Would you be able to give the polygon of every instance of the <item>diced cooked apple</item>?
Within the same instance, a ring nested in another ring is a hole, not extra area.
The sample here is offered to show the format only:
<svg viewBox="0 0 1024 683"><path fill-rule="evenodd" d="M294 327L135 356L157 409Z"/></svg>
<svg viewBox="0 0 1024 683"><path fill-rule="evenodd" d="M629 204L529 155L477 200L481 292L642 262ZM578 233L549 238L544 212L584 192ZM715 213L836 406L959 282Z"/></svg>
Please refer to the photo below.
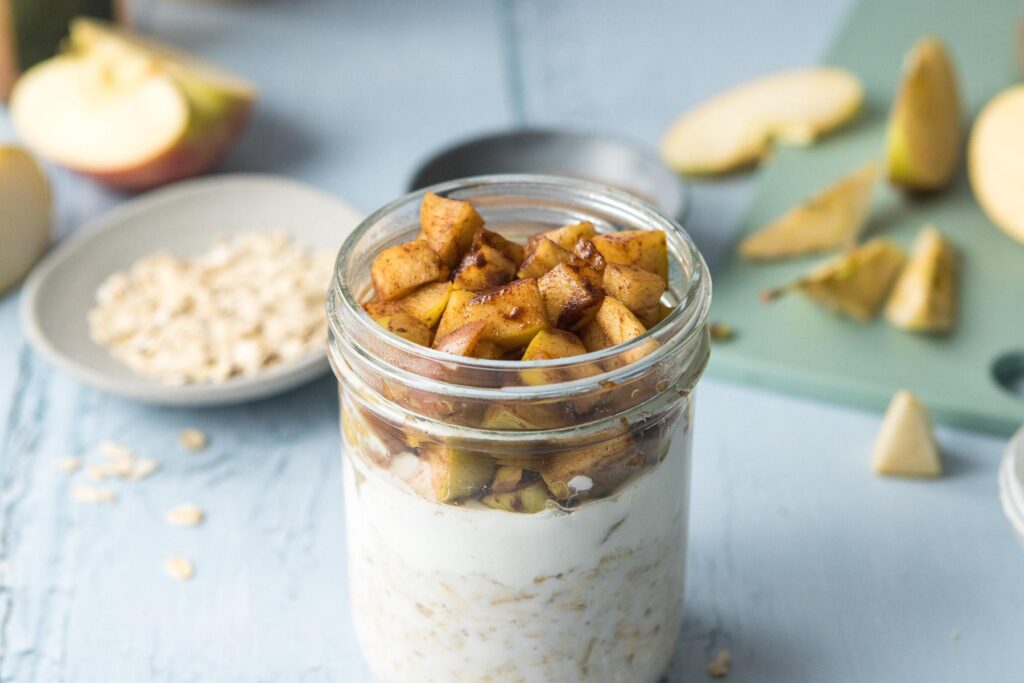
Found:
<svg viewBox="0 0 1024 683"><path fill-rule="evenodd" d="M527 245L526 255L516 275L520 278L540 278L546 273L561 263L570 263L573 257L572 253L564 249L554 242L541 235L530 239Z"/></svg>
<svg viewBox="0 0 1024 683"><path fill-rule="evenodd" d="M573 247L572 252L578 259L577 264L588 266L596 271L603 271L606 265L606 260L604 256L597 248L593 240L581 237Z"/></svg>
<svg viewBox="0 0 1024 683"><path fill-rule="evenodd" d="M593 239L593 244L608 263L612 263L635 266L656 274L667 281L668 275L668 253L665 233L660 230L634 230L596 235Z"/></svg>
<svg viewBox="0 0 1024 683"><path fill-rule="evenodd" d="M389 331L407 340L420 345L429 346L431 339L431 331L417 318L404 311L397 311L388 315L375 319L377 323Z"/></svg>
<svg viewBox="0 0 1024 683"><path fill-rule="evenodd" d="M452 288L451 282L439 282L424 285L412 293L397 301L405 311L417 318L429 328L433 328L439 321L447 306Z"/></svg>
<svg viewBox="0 0 1024 683"><path fill-rule="evenodd" d="M431 481L433 493L439 502L453 502L480 494L491 481L495 468L492 460L482 455L462 451L440 444L429 444L420 450L420 458L428 463L431 469Z"/></svg>
<svg viewBox="0 0 1024 683"><path fill-rule="evenodd" d="M931 226L926 226L919 234L915 241L911 258L896 281L885 310L887 320L896 327L917 332L945 332L954 329L956 318L956 256L953 246L947 241Z"/></svg>
<svg viewBox="0 0 1024 683"><path fill-rule="evenodd" d="M575 356L587 353L587 349L575 334L561 330L552 329L542 331L535 336L524 353L521 360L526 361L548 360ZM567 382L598 373L596 368L588 372L584 368L564 369L543 368L523 370L520 374L525 383L531 385L540 385Z"/></svg>
<svg viewBox="0 0 1024 683"><path fill-rule="evenodd" d="M774 143L809 144L818 136L852 119L859 109L864 97L864 88L853 73L830 67L817 67L775 73L732 88L687 112L674 122L661 141L661 154L666 163L680 172L705 174L728 172L758 161L769 153Z"/></svg>
<svg viewBox="0 0 1024 683"><path fill-rule="evenodd" d="M453 290L450 294L447 304L436 329L435 338L441 338L453 332L467 322L465 315L466 304L475 296L475 292L464 290Z"/></svg>
<svg viewBox="0 0 1024 683"><path fill-rule="evenodd" d="M512 349L527 345L538 332L549 327L544 301L536 279L529 278L516 281L475 297L466 306L465 313L467 321L483 320L489 323L484 338L506 349Z"/></svg>
<svg viewBox="0 0 1024 683"><path fill-rule="evenodd" d="M508 240L499 234L485 229L480 229L474 235L472 246L475 249L485 245L493 248L497 250L514 262L517 268L524 258L525 254L524 246Z"/></svg>
<svg viewBox="0 0 1024 683"><path fill-rule="evenodd" d="M539 279L538 285L543 297L547 318L560 328L567 329L575 329L587 324L593 317L602 299L603 292L582 275L579 268L564 264L559 264Z"/></svg>
<svg viewBox="0 0 1024 683"><path fill-rule="evenodd" d="M529 419L521 414L521 412L530 412L526 407L518 406L491 404L484 412L481 422L482 429L505 431L529 431L541 429L542 425Z"/></svg>
<svg viewBox="0 0 1024 683"><path fill-rule="evenodd" d="M421 204L421 238L429 244L449 268L454 268L469 250L476 232L483 228L483 219L469 202L445 198L433 193L426 193Z"/></svg>
<svg viewBox="0 0 1024 683"><path fill-rule="evenodd" d="M493 343L486 340L486 332L488 323L482 320L468 323L443 337L436 338L433 347L437 350L454 355L471 357L497 359L501 357L503 351Z"/></svg>
<svg viewBox="0 0 1024 683"><path fill-rule="evenodd" d="M519 467L505 465L498 468L489 488L491 493L501 493L514 491L519 487L524 475L524 470Z"/></svg>
<svg viewBox="0 0 1024 683"><path fill-rule="evenodd" d="M631 474L641 470L644 463L644 455L628 434L622 434L605 440L552 456L541 467L541 476L548 488L557 500L565 500L574 496L600 495L607 492Z"/></svg>
<svg viewBox="0 0 1024 683"><path fill-rule="evenodd" d="M542 511L546 508L551 497L549 492L543 481L537 480L532 483L511 491L494 492L481 496L481 502L488 507L505 511L526 514L534 514Z"/></svg>
<svg viewBox="0 0 1024 683"><path fill-rule="evenodd" d="M428 283L442 281L447 277L448 269L435 251L424 240L417 240L387 248L378 255L371 265L371 276L377 296L380 300L388 301L405 297L421 286Z"/></svg>
<svg viewBox="0 0 1024 683"><path fill-rule="evenodd" d="M591 352L600 350L625 343L640 336L646 332L646 328L628 308L624 303L610 296L606 296L599 307L593 320L582 329L580 337L587 350Z"/></svg>
<svg viewBox="0 0 1024 683"><path fill-rule="evenodd" d="M871 163L831 185L743 240L739 246L739 254L748 260L767 261L853 246L867 222L878 171L876 164Z"/></svg>
<svg viewBox="0 0 1024 683"><path fill-rule="evenodd" d="M401 304L397 301L383 301L375 298L362 304L363 308L371 318L379 322L380 319L404 310Z"/></svg>
<svg viewBox="0 0 1024 683"><path fill-rule="evenodd" d="M597 234L591 222L581 222L543 233L544 237L552 241L567 251L571 251L581 238L590 240Z"/></svg>
<svg viewBox="0 0 1024 683"><path fill-rule="evenodd" d="M790 290L797 290L821 305L835 312L862 322L870 321L876 314L906 260L903 250L893 242L877 238L817 267L804 277L785 287L767 292L762 298L769 301Z"/></svg>
<svg viewBox="0 0 1024 683"><path fill-rule="evenodd" d="M482 244L473 248L463 259L456 271L453 283L454 289L478 292L484 292L512 281L515 277L516 269L516 263L501 251L489 245Z"/></svg>
<svg viewBox="0 0 1024 683"><path fill-rule="evenodd" d="M875 444L872 461L872 468L876 474L886 475L920 477L937 477L942 475L942 466L931 423L925 407L917 398L907 391L899 391L893 397L887 410Z"/></svg>
<svg viewBox="0 0 1024 683"><path fill-rule="evenodd" d="M611 263L606 266L603 275L603 287L606 294L619 300L639 318L642 311L651 319L660 314L658 306L662 295L667 285L665 279L654 273L635 266Z"/></svg>

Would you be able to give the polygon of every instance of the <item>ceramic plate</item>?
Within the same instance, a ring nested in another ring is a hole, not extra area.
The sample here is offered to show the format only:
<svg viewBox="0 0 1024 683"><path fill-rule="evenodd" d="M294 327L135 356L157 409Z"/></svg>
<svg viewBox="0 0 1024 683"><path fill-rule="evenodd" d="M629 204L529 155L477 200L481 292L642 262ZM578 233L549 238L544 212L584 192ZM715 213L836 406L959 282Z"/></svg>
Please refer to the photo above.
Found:
<svg viewBox="0 0 1024 683"><path fill-rule="evenodd" d="M28 339L41 355L76 379L114 394L146 402L173 405L223 405L266 397L308 382L330 370L325 356L317 355L263 371L255 376L232 378L222 383L167 386L139 376L113 359L106 350L90 340L86 315L93 305L96 289L109 274L125 269L137 259L160 249L182 257L206 252L217 236L276 229L287 231L299 245L336 251L347 235L361 220L361 215L347 205L320 191L287 179L255 175L225 175L179 183L128 202L88 224L54 250L34 269L23 289L21 314Z"/></svg>

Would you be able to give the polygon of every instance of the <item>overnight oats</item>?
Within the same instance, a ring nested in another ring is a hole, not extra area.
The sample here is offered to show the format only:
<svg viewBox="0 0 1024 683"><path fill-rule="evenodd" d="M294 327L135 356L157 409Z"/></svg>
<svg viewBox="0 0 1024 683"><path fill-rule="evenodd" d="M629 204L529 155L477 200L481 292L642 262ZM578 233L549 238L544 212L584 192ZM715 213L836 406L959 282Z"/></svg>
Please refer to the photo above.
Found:
<svg viewBox="0 0 1024 683"><path fill-rule="evenodd" d="M451 183L403 198L370 216L343 245L328 303L331 359L340 387L350 592L356 633L369 666L380 681L657 681L673 655L682 618L694 388L708 359L707 311L711 286L703 261L687 235L673 221L627 194L584 182L539 176L494 176Z"/></svg>

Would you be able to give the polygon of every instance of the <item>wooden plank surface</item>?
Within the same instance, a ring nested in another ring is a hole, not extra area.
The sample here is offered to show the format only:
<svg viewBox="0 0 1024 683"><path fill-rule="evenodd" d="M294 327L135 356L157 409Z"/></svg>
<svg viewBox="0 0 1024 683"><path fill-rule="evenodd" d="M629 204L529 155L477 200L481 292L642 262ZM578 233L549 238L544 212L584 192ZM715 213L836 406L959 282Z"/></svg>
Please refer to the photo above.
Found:
<svg viewBox="0 0 1024 683"><path fill-rule="evenodd" d="M222 410L168 410L136 406L78 385L50 369L26 347L17 323L17 294L0 299L0 681L367 681L347 612L345 555L334 384L328 378L278 399ZM670 681L704 681L703 666L719 647L733 650L731 681L1011 681L1024 677L1024 653L1019 642L1024 611L1024 557L1001 516L995 494L995 468L1002 441L959 431L941 431L950 476L934 484L880 480L867 474L866 459L878 417L705 380L698 403L687 617ZM816 59L844 10L844 2L642 3L524 1L423 3L268 0L246 3L142 3L141 25L258 80L264 95L253 126L224 167L292 175L337 193L364 211L400 194L416 161L453 138L516 123L569 125L617 132L650 143L678 110L743 77ZM119 486L120 500L107 508L73 502L55 461L66 454L94 455L97 444L112 437L161 462L161 470L145 481ZM747 177L696 187L688 224L709 254L730 237L750 187ZM61 235L119 198L57 171ZM162 520L167 507L188 500L206 508L209 522L198 529L171 529ZM164 577L160 563L172 552L194 558L198 575L184 585ZM207 453L187 456L173 442L186 425L204 428L213 440ZM11 136L0 116L0 141Z"/></svg>

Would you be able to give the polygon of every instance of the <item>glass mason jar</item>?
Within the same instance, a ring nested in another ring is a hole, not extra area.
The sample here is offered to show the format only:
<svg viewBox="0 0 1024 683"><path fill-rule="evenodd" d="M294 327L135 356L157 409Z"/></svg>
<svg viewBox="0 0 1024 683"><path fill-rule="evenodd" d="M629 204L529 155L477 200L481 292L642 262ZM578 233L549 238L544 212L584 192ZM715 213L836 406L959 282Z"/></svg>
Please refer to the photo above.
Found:
<svg viewBox="0 0 1024 683"><path fill-rule="evenodd" d="M380 681L656 681L669 666L681 624L687 532L693 391L710 355L706 318L712 288L704 262L688 235L671 219L627 193L572 179L523 175L478 177L431 187L439 195L472 202L490 229L512 238L590 220L599 232L646 229L666 232L670 263L669 285L662 302L675 309L645 334L621 346L568 358L527 362L455 357L404 340L376 324L359 306L371 294L370 263L381 250L416 237L423 190L401 198L368 217L341 247L328 303L330 360L339 382L351 604L357 636L370 668Z"/></svg>

